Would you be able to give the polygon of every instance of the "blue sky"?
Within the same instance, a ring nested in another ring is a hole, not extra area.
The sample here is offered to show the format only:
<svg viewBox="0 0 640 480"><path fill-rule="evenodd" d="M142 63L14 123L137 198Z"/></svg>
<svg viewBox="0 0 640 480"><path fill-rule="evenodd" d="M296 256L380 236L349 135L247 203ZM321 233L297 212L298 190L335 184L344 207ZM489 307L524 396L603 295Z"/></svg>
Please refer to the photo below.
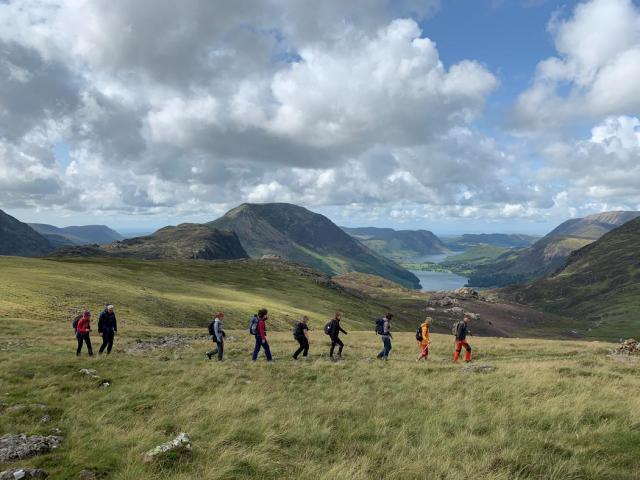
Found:
<svg viewBox="0 0 640 480"><path fill-rule="evenodd" d="M631 80L640 74L640 11L635 0L593 0L558 2L547 0L330 0L309 5L293 0L209 3L192 0L159 5L152 0L124 1L79 4L70 0L0 1L0 75L7 79L0 87L0 208L24 220L59 225L101 223L126 231L150 231L170 223L209 221L241 202L294 202L326 215L342 225L430 229L441 234L469 232L518 232L543 234L567 218L613 209L640 209L640 93Z"/></svg>

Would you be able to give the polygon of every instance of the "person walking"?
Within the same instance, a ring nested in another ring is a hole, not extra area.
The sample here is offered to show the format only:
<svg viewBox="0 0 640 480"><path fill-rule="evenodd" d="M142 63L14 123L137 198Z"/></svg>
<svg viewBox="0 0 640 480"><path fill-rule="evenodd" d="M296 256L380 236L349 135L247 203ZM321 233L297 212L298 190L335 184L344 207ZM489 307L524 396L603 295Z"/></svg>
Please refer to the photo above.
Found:
<svg viewBox="0 0 640 480"><path fill-rule="evenodd" d="M297 360L300 353L302 353L305 360L309 359L308 358L309 343L308 334L308 320L309 320L307 316L303 316L302 320L298 322L294 329L293 334L295 340L299 343L299 347L293 355L293 359Z"/></svg>
<svg viewBox="0 0 640 480"><path fill-rule="evenodd" d="M420 347L420 352L416 360L418 362L422 359L428 360L430 342L429 329L433 322L431 317L427 317L422 323L419 328L417 337L419 337L418 344L419 349Z"/></svg>
<svg viewBox="0 0 640 480"><path fill-rule="evenodd" d="M224 347L224 338L226 335L222 327L222 323L224 319L224 312L218 312L213 321L213 330L212 341L216 344L216 348L206 353L209 360L211 360L212 356L217 354L219 361L223 361Z"/></svg>
<svg viewBox="0 0 640 480"><path fill-rule="evenodd" d="M383 343L383 349L377 356L378 359L383 359L387 362L390 351L392 347L391 341L392 337L390 330L390 322L394 315L388 312L382 320L381 324L380 333Z"/></svg>
<svg viewBox="0 0 640 480"><path fill-rule="evenodd" d="M469 321L471 321L471 317L469 314L465 314L462 321L460 321L454 325L455 342L454 363L458 361L462 348L464 347L466 351L464 359L466 363L471 361L471 347L466 340L467 335L471 335L468 326Z"/></svg>
<svg viewBox="0 0 640 480"><path fill-rule="evenodd" d="M100 315L98 323L98 331L102 338L102 344L99 350L99 354L102 354L106 347L107 354L110 354L113 346L114 337L117 330L117 320L114 311L113 305L107 305Z"/></svg>
<svg viewBox="0 0 640 480"><path fill-rule="evenodd" d="M83 343L86 343L89 356L93 356L93 352L90 337L91 325L90 327L91 313L88 311L84 311L83 316L78 320L76 334L78 344L77 347L76 355L79 356L82 349Z"/></svg>
<svg viewBox="0 0 640 480"><path fill-rule="evenodd" d="M264 353L267 361L272 361L272 357L269 345L266 336L266 322L268 319L268 311L265 309L263 309L258 312L258 322L257 327L256 342L252 358L253 361L256 361L261 347L264 351Z"/></svg>
<svg viewBox="0 0 640 480"><path fill-rule="evenodd" d="M336 312L334 318L330 321L329 326L329 333L331 340L330 355L330 359L334 361L334 355L333 357L335 347L338 346L339 347L338 351L337 360L341 360L344 343L340 340L339 335L342 331L346 336L348 334L340 325L342 315L341 312Z"/></svg>

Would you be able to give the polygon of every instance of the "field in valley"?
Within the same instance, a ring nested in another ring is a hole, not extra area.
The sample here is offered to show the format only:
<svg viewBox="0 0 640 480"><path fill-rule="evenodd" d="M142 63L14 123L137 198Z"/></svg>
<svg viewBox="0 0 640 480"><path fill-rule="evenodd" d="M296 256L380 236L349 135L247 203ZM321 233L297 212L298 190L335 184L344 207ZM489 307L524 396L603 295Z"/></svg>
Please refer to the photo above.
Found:
<svg viewBox="0 0 640 480"><path fill-rule="evenodd" d="M434 334L430 361L416 364L417 350L412 332L396 333L389 363L373 359L382 345L368 324L381 305L365 300L281 270L253 268L245 279L236 272L234 289L229 276L223 288L208 281L214 268L222 279L223 267L176 262L172 274L163 274L153 263L127 262L120 265L81 260L50 263L29 273L28 263L48 260L2 259L0 289L0 433L46 434L57 427L64 438L62 447L48 454L1 465L0 470L28 465L43 468L55 479L77 479L83 469L105 479L400 479L640 479L640 364L615 361L606 356L613 344L597 342L471 337L477 365L492 365L493 370L481 374L451 363L452 336ZM81 305L98 305L117 296L121 322L114 353L109 357L74 357L75 342L69 321L69 311ZM203 335L207 312L218 305L230 313L226 362L207 361L203 354L211 345L206 339L193 339L179 348L134 353L136 338L152 338L170 334ZM249 358L254 341L244 329L247 314L262 303L273 309L279 331L268 334L276 361L252 363ZM345 309L345 360L334 363L327 359L328 344L322 328L332 304L339 301ZM143 464L143 452L186 431L193 440L193 456L159 464ZM294 361L289 357L295 346L287 324L302 312L311 312L311 362ZM111 379L111 388L102 389L78 372L83 368L93 368L101 378ZM284 291L254 280L257 274L278 283L290 279ZM230 276L236 264L227 264L226 272ZM49 423L40 423L44 414L51 416ZM140 281L135 291L131 279Z"/></svg>

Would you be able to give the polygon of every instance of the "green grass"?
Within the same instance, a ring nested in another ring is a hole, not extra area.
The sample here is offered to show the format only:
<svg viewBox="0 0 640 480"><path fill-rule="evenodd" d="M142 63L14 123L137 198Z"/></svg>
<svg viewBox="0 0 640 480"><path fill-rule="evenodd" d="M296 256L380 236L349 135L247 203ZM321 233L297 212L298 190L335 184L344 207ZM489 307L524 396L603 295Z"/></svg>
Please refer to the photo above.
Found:
<svg viewBox="0 0 640 480"><path fill-rule="evenodd" d="M123 328L111 358L74 357L74 340L66 327L49 323L10 318L1 321L0 345L20 341L13 351L0 351L0 386L5 404L44 403L53 422L40 425L40 410L0 414L1 432L47 433L50 428L61 428L65 440L62 448L50 454L14 463L9 466L33 465L47 470L53 479L75 479L81 469L92 469L105 478L122 479L281 479L421 479L425 478L532 479L634 479L640 474L640 398L632 393L640 387L637 368L606 359L607 344L484 338L472 339L480 363L491 363L497 370L486 374L466 373L450 362L452 346L450 336L434 335L431 358L427 364L415 364L416 347L411 334L397 334L389 363L372 360L380 345L373 333L355 331L346 337L345 361L335 364L326 360L327 343L317 323L312 324L312 362L295 364L289 357L295 345L287 332L269 335L276 360L272 365L247 359L253 342L243 331L228 333L236 339L227 343L228 361L221 363L204 361L203 353L210 345L203 341L173 355L158 351L148 356L127 355L121 350L134 333ZM190 433L195 448L192 458L150 467L141 461L145 451L183 431ZM95 368L98 374L114 381L111 389L101 390L77 373L82 368ZM42 330L48 331L47 342L43 342Z"/></svg>
<svg viewBox="0 0 640 480"><path fill-rule="evenodd" d="M395 333L391 360L386 363L373 359L382 345L371 329L371 318L393 294L421 315L423 302L415 293L369 277L369 293L351 294L333 284L318 283L323 278L276 262L165 262L81 259L61 261L1 258L0 272L0 433L45 434L58 427L65 439L61 448L46 455L2 465L0 469L28 466L43 468L55 479L77 479L80 471L88 468L104 479L373 479L625 479L640 479L640 406L638 364L616 362L606 357L611 343L471 338L477 363L496 366L489 374L465 373L460 365L451 364L452 336L433 334L430 362L415 364L417 351L413 333ZM69 324L71 308L100 305L107 299L115 302L120 320L114 353L109 357L74 357L75 341ZM202 334L210 311L219 307L229 312L226 363L207 362L203 354L212 344L203 340L176 351L156 351L146 355L129 354L124 350L138 338L176 333ZM283 331L302 312L311 314L311 362L295 362L289 358L296 345L288 331L268 332L275 363L249 361L253 340L245 331L245 316L263 304L272 310L274 327ZM148 466L141 461L145 451L183 431L192 435L194 450L192 457ZM338 306L345 311L345 360L336 364L327 360L328 344L322 329L328 313ZM113 382L110 389L100 389L77 372L88 367ZM45 404L46 412L30 408L14 413L5 407L18 404ZM49 424L39 423L44 412L52 417Z"/></svg>

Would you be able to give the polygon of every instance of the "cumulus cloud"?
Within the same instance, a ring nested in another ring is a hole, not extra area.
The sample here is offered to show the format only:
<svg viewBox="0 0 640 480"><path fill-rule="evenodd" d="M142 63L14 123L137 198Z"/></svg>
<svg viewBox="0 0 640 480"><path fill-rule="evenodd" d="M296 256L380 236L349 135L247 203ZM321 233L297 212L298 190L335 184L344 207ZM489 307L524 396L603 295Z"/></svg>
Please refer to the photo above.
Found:
<svg viewBox="0 0 640 480"><path fill-rule="evenodd" d="M640 110L640 90L635 79L640 78L640 11L631 0L593 0L577 5L570 18L562 18L559 13L550 21L549 30L553 36L558 55L539 62L532 86L519 97L513 112L513 128L524 131L548 130L568 125L578 119L596 120L607 115L634 114Z"/></svg>

